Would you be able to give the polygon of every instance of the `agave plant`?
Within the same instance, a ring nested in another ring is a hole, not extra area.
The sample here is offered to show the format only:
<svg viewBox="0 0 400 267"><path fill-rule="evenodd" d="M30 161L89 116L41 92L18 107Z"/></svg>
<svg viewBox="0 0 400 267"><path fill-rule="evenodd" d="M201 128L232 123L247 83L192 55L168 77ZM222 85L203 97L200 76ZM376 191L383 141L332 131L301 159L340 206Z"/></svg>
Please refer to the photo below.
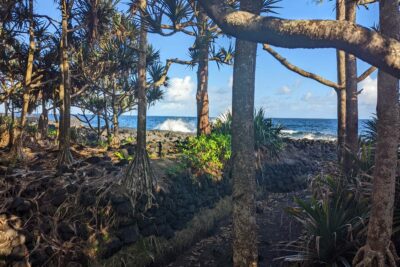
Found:
<svg viewBox="0 0 400 267"><path fill-rule="evenodd" d="M282 258L286 262L296 263L305 266L351 266L351 262L354 255L365 237L366 222L368 218L368 214L369 208L367 199L356 193L352 184L340 179L335 179L328 177L319 185L324 188L318 191L323 194L316 194L308 201L296 199L297 207L287 209L287 212L298 222L303 226L304 231L301 237L296 240L280 248L290 254Z"/></svg>

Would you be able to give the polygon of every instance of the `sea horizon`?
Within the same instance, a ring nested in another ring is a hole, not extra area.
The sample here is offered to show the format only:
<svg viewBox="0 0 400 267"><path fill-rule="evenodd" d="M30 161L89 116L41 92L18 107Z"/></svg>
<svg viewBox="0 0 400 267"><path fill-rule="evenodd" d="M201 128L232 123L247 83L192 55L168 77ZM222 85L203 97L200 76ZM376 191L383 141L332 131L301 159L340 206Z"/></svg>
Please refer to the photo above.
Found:
<svg viewBox="0 0 400 267"><path fill-rule="evenodd" d="M333 141L337 139L337 119L333 118L271 118L273 123L283 127L282 136L297 139L324 140L329 140ZM147 130L161 130L177 132L192 133L196 133L196 126L197 118L193 116L172 116L152 115L147 117ZM137 119L137 115L121 115L119 118L119 128L136 129ZM363 134L365 130L365 123L369 119L359 119L359 134ZM73 114L76 121L78 121L77 117L83 119L83 114ZM92 126L97 126L97 120L94 116ZM53 114L49 114L49 119L54 121ZM31 114L30 117L37 117L41 114ZM210 117L210 121L214 121L217 117ZM80 121L81 124L87 126L87 123ZM103 126L105 125L103 119L100 124ZM87 114L87 116L92 117L92 114Z"/></svg>

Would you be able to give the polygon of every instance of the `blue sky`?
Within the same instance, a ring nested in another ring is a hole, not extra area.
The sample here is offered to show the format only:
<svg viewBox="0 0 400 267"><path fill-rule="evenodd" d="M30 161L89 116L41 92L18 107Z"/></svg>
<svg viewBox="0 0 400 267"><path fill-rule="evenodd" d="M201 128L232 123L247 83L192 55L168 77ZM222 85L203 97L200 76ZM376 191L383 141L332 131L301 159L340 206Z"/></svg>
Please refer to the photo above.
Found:
<svg viewBox="0 0 400 267"><path fill-rule="evenodd" d="M265 107L268 117L283 118L336 118L336 96L332 89L289 71L263 50L259 44L257 59L255 101L256 107ZM195 100L196 82L196 71L181 65L173 65L169 73L170 81L170 87L165 89L165 99L150 108L149 115L177 116L195 116L196 112ZM282 49L276 48L276 50L293 63L309 71L314 72L332 81L336 81L336 55L334 49ZM214 117L227 110L231 105L232 67L226 66L218 69L215 63L210 63L209 81L210 115ZM334 1L325 1L321 4L317 4L312 0L284 0L279 3L279 17L294 19L335 19ZM153 34L149 36L149 40L153 46L160 50L162 61L172 58L188 59L187 50L193 43L193 38L182 34L177 34L171 37L164 37ZM369 118L371 114L375 113L376 99L376 72L358 86L364 89L360 97L359 110L360 118ZM371 27L377 24L378 18L378 4L372 4L367 11L364 7L359 8L357 22L365 27ZM53 0L36 0L36 12L59 18L59 12L56 8ZM224 38L218 41L219 45L226 46L235 39ZM359 74L370 66L359 60Z"/></svg>

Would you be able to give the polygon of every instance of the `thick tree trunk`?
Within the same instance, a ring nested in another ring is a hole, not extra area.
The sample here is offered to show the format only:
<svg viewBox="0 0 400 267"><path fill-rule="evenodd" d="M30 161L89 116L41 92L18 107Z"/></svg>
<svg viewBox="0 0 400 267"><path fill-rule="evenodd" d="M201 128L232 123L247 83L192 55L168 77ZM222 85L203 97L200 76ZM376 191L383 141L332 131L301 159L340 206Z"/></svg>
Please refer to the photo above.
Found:
<svg viewBox="0 0 400 267"><path fill-rule="evenodd" d="M344 171L345 175L355 175L355 167L358 150L358 105L357 82L357 67L356 58L353 54L346 53L345 59L346 59L345 67L346 73L346 129L345 142L346 146L344 164ZM346 20L350 22L355 23L356 19L356 15L357 1L346 1Z"/></svg>
<svg viewBox="0 0 400 267"><path fill-rule="evenodd" d="M254 113L254 102L255 74L257 43L250 42L236 39L236 50L234 63L233 82L232 109L232 150L233 208L233 265L239 267L257 266L258 262L257 239L257 229L255 207L255 164L254 141L254 125L253 121ZM260 1L242 0L240 9L259 13Z"/></svg>
<svg viewBox="0 0 400 267"><path fill-rule="evenodd" d="M377 132L377 139L375 161L372 198L372 205L368 227L367 244L359 250L354 260L354 266L396 266L396 253L391 242L393 211L395 192L395 185L397 161L397 154L399 138L399 82L397 78L379 70L378 75L378 91L377 114L378 119ZM384 34L400 40L400 14L397 0L380 0L380 25L382 34Z"/></svg>
<svg viewBox="0 0 400 267"><path fill-rule="evenodd" d="M58 166L66 165L70 165L73 160L70 148L70 111L71 103L70 92L71 88L70 81L69 64L68 51L68 8L66 0L62 0L61 4L62 16L62 32L61 49L61 53L62 59L61 66L63 89L64 93L62 107L63 105L63 113L60 108L60 137L58 160ZM60 97L61 95L62 87L60 85Z"/></svg>
<svg viewBox="0 0 400 267"><path fill-rule="evenodd" d="M400 42L370 29L365 28L346 21L318 20L292 20L282 19L275 17L269 17L259 16L248 12L238 11L229 6L226 1L212 0L203 0L198 2L200 3L208 15L222 30L226 34L234 36L242 39L256 42L265 43L276 46L290 48L337 48L353 54L357 57L399 78L400 78L400 59L399 61Z"/></svg>
<svg viewBox="0 0 400 267"><path fill-rule="evenodd" d="M18 127L14 127L15 131L14 136L15 140L12 145L11 153L16 160L23 160L24 158L23 145L24 133L26 125L26 119L28 111L31 89L31 84L33 68L34 61L35 45L34 27L33 12L33 0L29 0L29 47L27 63L27 67L25 76L25 80L23 97L23 101L20 122Z"/></svg>
<svg viewBox="0 0 400 267"><path fill-rule="evenodd" d="M338 149L338 161L341 166L344 158L345 146L346 124L346 89L336 89L337 97L337 109L338 127L337 131ZM337 58L337 82L339 85L343 85L346 83L345 62L345 52L340 50L336 50ZM345 0L336 0L336 19L339 21L344 21L346 18L346 14L345 9L346 5Z"/></svg>
<svg viewBox="0 0 400 267"><path fill-rule="evenodd" d="M137 135L136 154L133 161L129 165L125 178L123 182L131 197L132 206L136 206L138 200L143 196L147 198L145 209L149 209L152 205L153 195L153 174L146 148L146 114L147 108L146 85L146 68L147 64L146 60L147 42L147 30L144 21L144 11L147 5L147 0L141 0L139 3L140 6L141 22L139 38L139 48L138 73L138 110Z"/></svg>
<svg viewBox="0 0 400 267"><path fill-rule="evenodd" d="M209 61L208 57L209 49L209 40L207 34L207 17L200 6L200 9L198 15L198 28L199 34L196 41L199 51L198 65L197 76L197 91L196 95L197 107L197 135L207 135L211 133L211 127L209 119L209 109L208 86L208 67Z"/></svg>

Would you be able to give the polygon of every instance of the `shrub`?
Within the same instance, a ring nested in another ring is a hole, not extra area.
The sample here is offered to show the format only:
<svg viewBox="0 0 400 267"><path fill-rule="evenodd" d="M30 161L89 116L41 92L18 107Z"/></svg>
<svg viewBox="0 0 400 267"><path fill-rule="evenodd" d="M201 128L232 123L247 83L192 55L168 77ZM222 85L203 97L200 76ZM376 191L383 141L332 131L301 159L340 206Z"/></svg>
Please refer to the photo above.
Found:
<svg viewBox="0 0 400 267"><path fill-rule="evenodd" d="M211 135L204 135L197 137L190 137L182 147L183 158L188 167L190 167L196 175L209 174L215 178L219 178L222 176L222 172L224 165L229 159L231 155L231 139L229 135L212 133Z"/></svg>
<svg viewBox="0 0 400 267"><path fill-rule="evenodd" d="M282 126L273 124L271 119L265 118L265 113L264 109L260 108L257 112L257 109L254 114L254 118L255 150L258 152L262 152L266 153L270 156L274 157L278 157L279 153L283 147L283 142L281 136ZM231 135L232 116L231 112L227 112L216 119L212 129L213 133L228 135Z"/></svg>
<svg viewBox="0 0 400 267"><path fill-rule="evenodd" d="M362 196L355 188L355 184L351 182L328 177L318 181L316 188L315 195L308 201L297 199L295 200L298 206L287 210L290 215L303 226L304 232L302 236L295 241L288 244L284 249L294 254L283 257L286 262L299 263L305 266L351 266L352 259L365 238L365 231L369 208L367 199Z"/></svg>

